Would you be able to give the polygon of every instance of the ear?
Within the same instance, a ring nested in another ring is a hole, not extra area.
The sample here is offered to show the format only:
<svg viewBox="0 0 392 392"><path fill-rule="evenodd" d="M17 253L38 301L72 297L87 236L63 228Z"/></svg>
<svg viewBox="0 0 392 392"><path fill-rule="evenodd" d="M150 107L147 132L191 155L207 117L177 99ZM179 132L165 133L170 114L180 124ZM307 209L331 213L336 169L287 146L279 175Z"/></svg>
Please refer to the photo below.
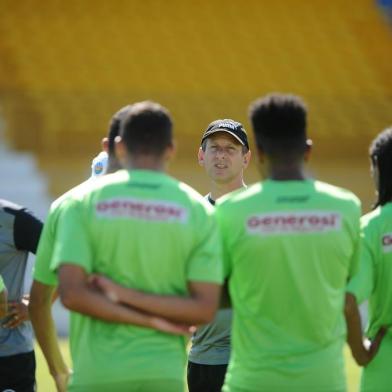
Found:
<svg viewBox="0 0 392 392"><path fill-rule="evenodd" d="M173 141L172 142L166 149L164 153L164 160L166 161L170 161L175 156L177 149L176 143L177 142Z"/></svg>
<svg viewBox="0 0 392 392"><path fill-rule="evenodd" d="M109 141L107 137L106 137L104 138L103 138L101 142L102 150L106 152L110 151L109 150Z"/></svg>
<svg viewBox="0 0 392 392"><path fill-rule="evenodd" d="M115 155L118 161L122 164L126 161L127 155L128 155L126 147L120 135L115 138Z"/></svg>
<svg viewBox="0 0 392 392"><path fill-rule="evenodd" d="M198 151L198 162L200 166L204 166L204 154L205 154L201 146Z"/></svg>
<svg viewBox="0 0 392 392"><path fill-rule="evenodd" d="M245 155L244 153L243 160L243 166L245 170L248 166L251 158L251 152L249 149L248 151Z"/></svg>
<svg viewBox="0 0 392 392"><path fill-rule="evenodd" d="M306 146L305 148L304 159L306 163L310 158L312 150L313 144L312 140L311 139L307 139L306 142Z"/></svg>

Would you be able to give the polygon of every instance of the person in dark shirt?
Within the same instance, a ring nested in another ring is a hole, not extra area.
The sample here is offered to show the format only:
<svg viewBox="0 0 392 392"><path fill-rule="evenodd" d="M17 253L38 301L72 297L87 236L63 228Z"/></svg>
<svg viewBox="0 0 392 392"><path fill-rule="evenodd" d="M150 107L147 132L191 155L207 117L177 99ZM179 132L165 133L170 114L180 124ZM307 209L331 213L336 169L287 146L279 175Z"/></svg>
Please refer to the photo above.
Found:
<svg viewBox="0 0 392 392"><path fill-rule="evenodd" d="M209 124L202 137L198 157L199 164L205 168L209 181L209 192L206 198L214 206L216 200L228 193L246 187L244 180L244 171L248 166L251 155L247 134L242 124L231 119L215 120ZM223 288L220 308L212 322L206 325L199 326L192 338L192 346L189 353L187 377L189 392L217 392L221 391L230 357L230 341L232 313L227 286L226 282Z"/></svg>

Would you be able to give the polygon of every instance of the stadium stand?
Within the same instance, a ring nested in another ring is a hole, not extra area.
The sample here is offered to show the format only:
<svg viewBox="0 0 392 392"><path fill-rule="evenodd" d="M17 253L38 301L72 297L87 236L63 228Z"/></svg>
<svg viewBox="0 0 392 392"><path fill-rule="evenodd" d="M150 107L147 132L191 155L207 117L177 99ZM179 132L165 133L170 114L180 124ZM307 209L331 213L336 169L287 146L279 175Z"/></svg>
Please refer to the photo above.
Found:
<svg viewBox="0 0 392 392"><path fill-rule="evenodd" d="M311 108L310 127L312 136L322 147L321 155L326 157L363 155L372 136L391 121L390 110L392 101L391 32L376 3L370 0L359 0L355 2L299 0L280 2L245 0L240 2L217 0L201 2L195 0L143 1L70 0L66 2L43 0L1 0L0 21L0 103L7 126L7 137L15 148L37 152L41 166L51 175L52 191L57 194L83 179L59 179L51 163L54 156L66 163L83 155L85 166L96 152L110 116L120 107L129 102L149 98L159 101L171 109L176 123L180 147L180 156L193 158L201 130L213 119L221 116L235 118L247 124L246 107L254 97L270 91L290 91L303 96Z"/></svg>

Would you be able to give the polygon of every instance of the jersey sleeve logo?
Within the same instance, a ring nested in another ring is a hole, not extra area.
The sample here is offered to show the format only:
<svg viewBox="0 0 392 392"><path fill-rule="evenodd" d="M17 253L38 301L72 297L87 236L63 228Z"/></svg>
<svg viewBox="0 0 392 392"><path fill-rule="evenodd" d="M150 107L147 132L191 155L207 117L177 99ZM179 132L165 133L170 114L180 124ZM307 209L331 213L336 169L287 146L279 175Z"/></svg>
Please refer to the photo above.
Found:
<svg viewBox="0 0 392 392"><path fill-rule="evenodd" d="M384 253L388 253L392 252L392 233L387 233L383 235L382 240L382 245L383 251Z"/></svg>
<svg viewBox="0 0 392 392"><path fill-rule="evenodd" d="M188 219L188 210L182 206L172 202L155 200L145 200L129 198L113 198L108 200L104 200L97 203L95 210L98 217L113 219L123 218L126 219L136 219L148 221L171 222L186 223Z"/></svg>
<svg viewBox="0 0 392 392"><path fill-rule="evenodd" d="M103 173L104 167L102 162L98 162L94 167L94 174L98 176Z"/></svg>
<svg viewBox="0 0 392 392"><path fill-rule="evenodd" d="M266 235L293 234L324 233L334 231L340 231L342 222L341 214L337 212L319 211L301 211L297 212L274 212L263 214L251 215L246 222L246 229L249 234L255 235L259 234Z"/></svg>

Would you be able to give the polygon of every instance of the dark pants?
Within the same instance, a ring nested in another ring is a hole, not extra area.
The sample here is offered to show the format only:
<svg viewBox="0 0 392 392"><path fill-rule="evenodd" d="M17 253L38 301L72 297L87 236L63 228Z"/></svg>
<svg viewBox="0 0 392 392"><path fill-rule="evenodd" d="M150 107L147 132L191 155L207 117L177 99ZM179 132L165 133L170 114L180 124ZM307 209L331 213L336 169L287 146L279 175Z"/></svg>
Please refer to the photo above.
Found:
<svg viewBox="0 0 392 392"><path fill-rule="evenodd" d="M35 374L36 364L34 351L26 353L4 357L0 357L0 392L7 390L11 390L17 392L35 392Z"/></svg>
<svg viewBox="0 0 392 392"><path fill-rule="evenodd" d="M222 388L227 368L227 365L205 365L188 362L187 377L189 392L220 392Z"/></svg>

